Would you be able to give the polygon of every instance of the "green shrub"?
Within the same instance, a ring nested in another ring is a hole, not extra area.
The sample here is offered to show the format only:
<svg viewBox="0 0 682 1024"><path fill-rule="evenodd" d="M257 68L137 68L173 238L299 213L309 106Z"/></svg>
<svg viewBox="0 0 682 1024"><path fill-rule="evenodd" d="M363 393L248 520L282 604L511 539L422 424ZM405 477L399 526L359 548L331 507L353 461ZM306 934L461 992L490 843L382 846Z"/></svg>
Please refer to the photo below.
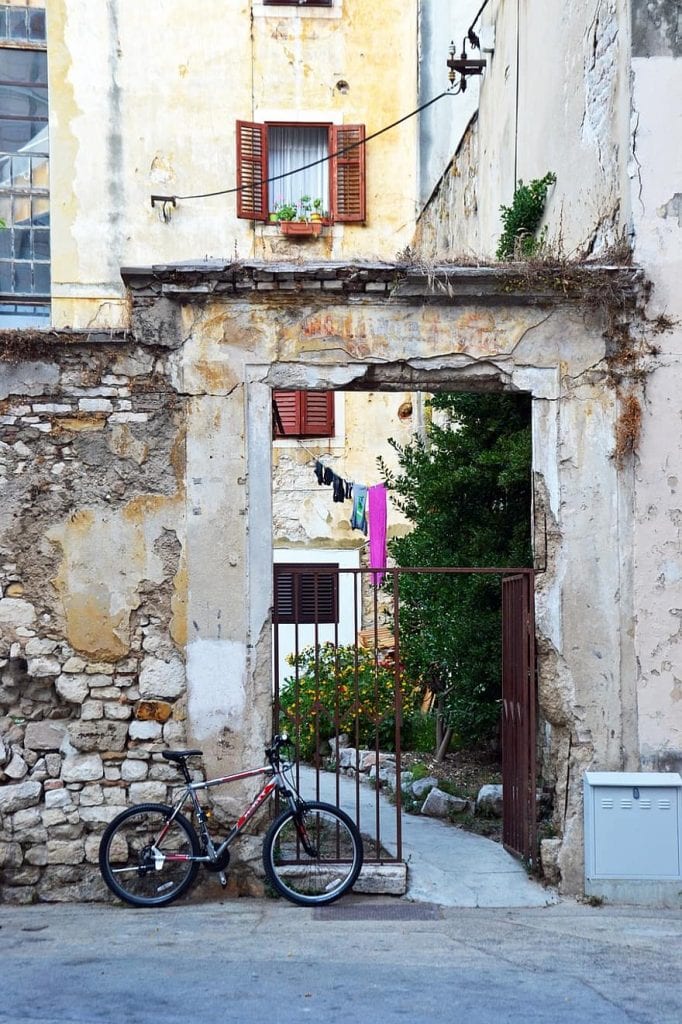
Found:
<svg viewBox="0 0 682 1024"><path fill-rule="evenodd" d="M547 193L550 186L556 182L556 175L549 171L543 178L531 180L526 186L521 179L514 193L512 206L500 206L503 228L496 252L497 260L531 258L537 255L543 240L538 241L535 236L544 212Z"/></svg>
<svg viewBox="0 0 682 1024"><path fill-rule="evenodd" d="M321 743L339 733L348 733L353 744L362 747L374 746L377 737L382 750L393 750L395 742L395 698L396 676L393 664L375 659L374 653L351 646L336 646L328 642L315 646L309 646L287 659L296 671L284 679L280 695L280 714L283 728L288 730L296 742L299 756L305 759L311 758L319 749ZM399 673L397 682L400 686L404 721L409 721L419 709L421 696L419 688L407 682L404 673Z"/></svg>

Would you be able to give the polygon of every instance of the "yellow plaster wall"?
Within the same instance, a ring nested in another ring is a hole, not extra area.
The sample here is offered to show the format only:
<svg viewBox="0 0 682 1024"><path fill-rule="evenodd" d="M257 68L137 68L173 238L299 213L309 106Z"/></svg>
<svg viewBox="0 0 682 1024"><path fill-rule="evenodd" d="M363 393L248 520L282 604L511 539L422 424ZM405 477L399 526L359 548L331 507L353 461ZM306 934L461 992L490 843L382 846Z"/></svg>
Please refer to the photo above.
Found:
<svg viewBox="0 0 682 1024"><path fill-rule="evenodd" d="M412 120L367 145L367 225L336 225L325 241L285 245L275 229L236 219L235 195L179 201L168 224L151 205L151 194L189 194L218 191L236 184L235 121L275 109L295 121L322 115L334 123L365 123L369 134L416 107L416 12L395 0L372 6L357 0L343 0L337 16L287 8L287 17L273 8L254 18L249 0L204 0L199 11L185 0L106 0L46 0L50 94L53 320L56 327L119 327L129 322L119 267L195 259L261 256L308 258L391 257L410 239L414 220L416 120ZM347 93L336 88L339 81L348 83Z"/></svg>

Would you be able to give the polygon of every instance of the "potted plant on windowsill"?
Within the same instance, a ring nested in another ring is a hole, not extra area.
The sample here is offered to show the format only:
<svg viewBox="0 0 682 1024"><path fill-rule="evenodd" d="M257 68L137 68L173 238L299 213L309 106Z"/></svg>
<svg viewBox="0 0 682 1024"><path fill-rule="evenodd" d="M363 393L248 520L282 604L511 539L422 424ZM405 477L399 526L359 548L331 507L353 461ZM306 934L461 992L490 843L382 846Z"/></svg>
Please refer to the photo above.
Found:
<svg viewBox="0 0 682 1024"><path fill-rule="evenodd" d="M319 236L324 222L324 215L322 211L322 199L311 200L310 196L304 195L300 199L298 204L280 202L275 205L274 218L279 225L280 232L285 235L301 237L310 236Z"/></svg>

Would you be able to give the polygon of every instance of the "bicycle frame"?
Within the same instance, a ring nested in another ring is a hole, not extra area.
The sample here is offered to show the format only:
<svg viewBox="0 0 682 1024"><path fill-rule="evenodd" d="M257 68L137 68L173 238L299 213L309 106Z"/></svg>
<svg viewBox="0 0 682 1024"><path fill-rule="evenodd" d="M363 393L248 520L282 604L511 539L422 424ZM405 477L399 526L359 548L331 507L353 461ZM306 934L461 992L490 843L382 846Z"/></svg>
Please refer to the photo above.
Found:
<svg viewBox="0 0 682 1024"><path fill-rule="evenodd" d="M199 863L214 863L219 860L264 803L277 791L286 794L290 806L293 812L299 807L302 801L292 782L287 779L284 773L287 769L275 768L272 764L257 768L196 783L188 782L184 791L173 807L173 812L157 838L154 847L154 855L169 861L191 861ZM223 843L215 847L208 829L207 817L197 797L197 792L214 788L234 782L257 777L261 775L271 775L272 779L264 785L231 829ZM199 856L177 853L163 853L157 849L157 844L162 842L174 819L189 800L192 804L193 809L197 817L201 839L207 851L206 855Z"/></svg>

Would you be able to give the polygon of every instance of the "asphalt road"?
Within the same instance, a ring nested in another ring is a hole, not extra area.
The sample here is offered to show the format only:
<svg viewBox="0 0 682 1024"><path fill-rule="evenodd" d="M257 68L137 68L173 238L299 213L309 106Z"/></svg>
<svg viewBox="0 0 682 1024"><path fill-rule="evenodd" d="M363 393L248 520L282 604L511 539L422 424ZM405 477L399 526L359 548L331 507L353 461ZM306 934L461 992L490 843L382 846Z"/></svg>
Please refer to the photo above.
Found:
<svg viewBox="0 0 682 1024"><path fill-rule="evenodd" d="M445 908L374 897L350 897L325 910L300 909L280 901L216 898L216 902L181 903L162 910L135 910L117 905L44 905L0 908L0 1022L54 1024L225 1024L288 1024L307 1019L326 1024L443 1024L535 1024L678 1024L682 1021L681 912L589 907L569 901L543 908L502 910Z"/></svg>

